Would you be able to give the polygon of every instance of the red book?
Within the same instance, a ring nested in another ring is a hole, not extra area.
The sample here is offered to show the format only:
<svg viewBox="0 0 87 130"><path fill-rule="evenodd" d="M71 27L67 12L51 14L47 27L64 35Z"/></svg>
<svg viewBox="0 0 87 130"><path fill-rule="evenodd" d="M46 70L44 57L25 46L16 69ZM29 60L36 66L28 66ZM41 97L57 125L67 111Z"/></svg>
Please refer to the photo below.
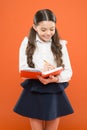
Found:
<svg viewBox="0 0 87 130"><path fill-rule="evenodd" d="M54 69L43 72L38 69L32 68L28 68L24 70L21 70L20 72L20 76L26 78L38 79L37 78L38 74L39 75L44 77L45 78L49 77L49 75L54 75L55 76L60 74L63 69L63 67L56 67L58 68L54 68Z"/></svg>

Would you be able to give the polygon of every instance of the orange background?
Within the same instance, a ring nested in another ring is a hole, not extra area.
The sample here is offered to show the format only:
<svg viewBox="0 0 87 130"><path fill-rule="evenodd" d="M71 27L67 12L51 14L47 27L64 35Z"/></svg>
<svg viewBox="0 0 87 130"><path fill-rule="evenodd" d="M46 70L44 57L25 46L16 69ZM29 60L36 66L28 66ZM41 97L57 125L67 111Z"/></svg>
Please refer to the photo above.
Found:
<svg viewBox="0 0 87 130"><path fill-rule="evenodd" d="M57 18L57 26L60 34L62 38L68 40L69 44L67 45L73 70L73 76L71 82L70 80L70 85L66 92L71 102L75 112L71 115L64 117L62 117L60 122L59 129L57 130L86 130L87 128L87 87L86 83L87 71L86 67L87 63L86 59L87 45L87 39L86 41L87 35L87 17L86 19L87 13L86 15L87 9L87 1L85 0L31 0L24 0L20 1L16 0L4 0L0 2L0 56L0 129L3 130L30 130L30 126L28 118L23 117L13 112L13 108L21 93L22 89L20 86L20 81L18 70L18 52L20 44L24 37L24 36L28 34L29 29L31 26L34 13L39 9L46 8L52 9L55 14L56 14Z"/></svg>

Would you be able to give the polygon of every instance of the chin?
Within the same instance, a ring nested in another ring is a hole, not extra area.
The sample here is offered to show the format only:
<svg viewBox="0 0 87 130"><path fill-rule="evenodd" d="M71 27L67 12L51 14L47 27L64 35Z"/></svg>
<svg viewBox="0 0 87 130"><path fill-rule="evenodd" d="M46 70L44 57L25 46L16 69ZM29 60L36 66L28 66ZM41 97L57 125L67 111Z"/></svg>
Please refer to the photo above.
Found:
<svg viewBox="0 0 87 130"><path fill-rule="evenodd" d="M47 42L51 39L50 38L48 39L43 39L43 41Z"/></svg>

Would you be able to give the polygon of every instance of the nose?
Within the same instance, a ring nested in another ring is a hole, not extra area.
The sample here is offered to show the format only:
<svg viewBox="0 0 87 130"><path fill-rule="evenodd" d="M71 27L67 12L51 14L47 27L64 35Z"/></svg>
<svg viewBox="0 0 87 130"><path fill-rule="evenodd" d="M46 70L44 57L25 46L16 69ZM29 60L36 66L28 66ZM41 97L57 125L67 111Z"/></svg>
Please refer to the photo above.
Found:
<svg viewBox="0 0 87 130"><path fill-rule="evenodd" d="M51 34L50 30L47 30L47 35L50 35Z"/></svg>

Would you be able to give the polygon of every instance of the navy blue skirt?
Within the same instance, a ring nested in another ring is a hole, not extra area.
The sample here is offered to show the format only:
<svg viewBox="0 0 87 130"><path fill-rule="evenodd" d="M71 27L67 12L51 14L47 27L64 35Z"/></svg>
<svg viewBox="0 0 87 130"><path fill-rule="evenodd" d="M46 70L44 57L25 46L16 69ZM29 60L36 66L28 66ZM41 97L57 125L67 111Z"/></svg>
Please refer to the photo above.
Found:
<svg viewBox="0 0 87 130"><path fill-rule="evenodd" d="M53 83L51 84L50 82L49 86L49 90L48 88L46 92L46 88L46 84L45 86L45 88L44 88L41 89L41 92L40 89L40 87L43 87L41 83L40 82L36 80L32 80L32 82L34 82L33 86L31 86L30 81L31 80L27 80L29 81L27 85L26 84L27 79L26 81L23 82L22 87L24 88L13 110L17 113L23 116L25 116L31 118L36 118L42 120L51 120L56 118L59 117L71 114L73 113L73 109L66 95L64 90L62 88L60 92L59 89L56 87L59 87L59 86L56 85L59 83ZM54 90L52 93L52 86L56 88L54 93ZM42 89L44 90L45 89L45 91L44 93L43 91L42 93ZM34 87L35 89L36 90L34 92ZM37 82L38 84L38 88L37 86ZM36 86L37 87L35 88L35 84ZM63 84L59 85L61 86ZM67 86L66 83L65 86ZM37 90L39 90L39 91L36 91ZM51 92L50 90L51 88ZM63 85L64 87L64 84Z"/></svg>

